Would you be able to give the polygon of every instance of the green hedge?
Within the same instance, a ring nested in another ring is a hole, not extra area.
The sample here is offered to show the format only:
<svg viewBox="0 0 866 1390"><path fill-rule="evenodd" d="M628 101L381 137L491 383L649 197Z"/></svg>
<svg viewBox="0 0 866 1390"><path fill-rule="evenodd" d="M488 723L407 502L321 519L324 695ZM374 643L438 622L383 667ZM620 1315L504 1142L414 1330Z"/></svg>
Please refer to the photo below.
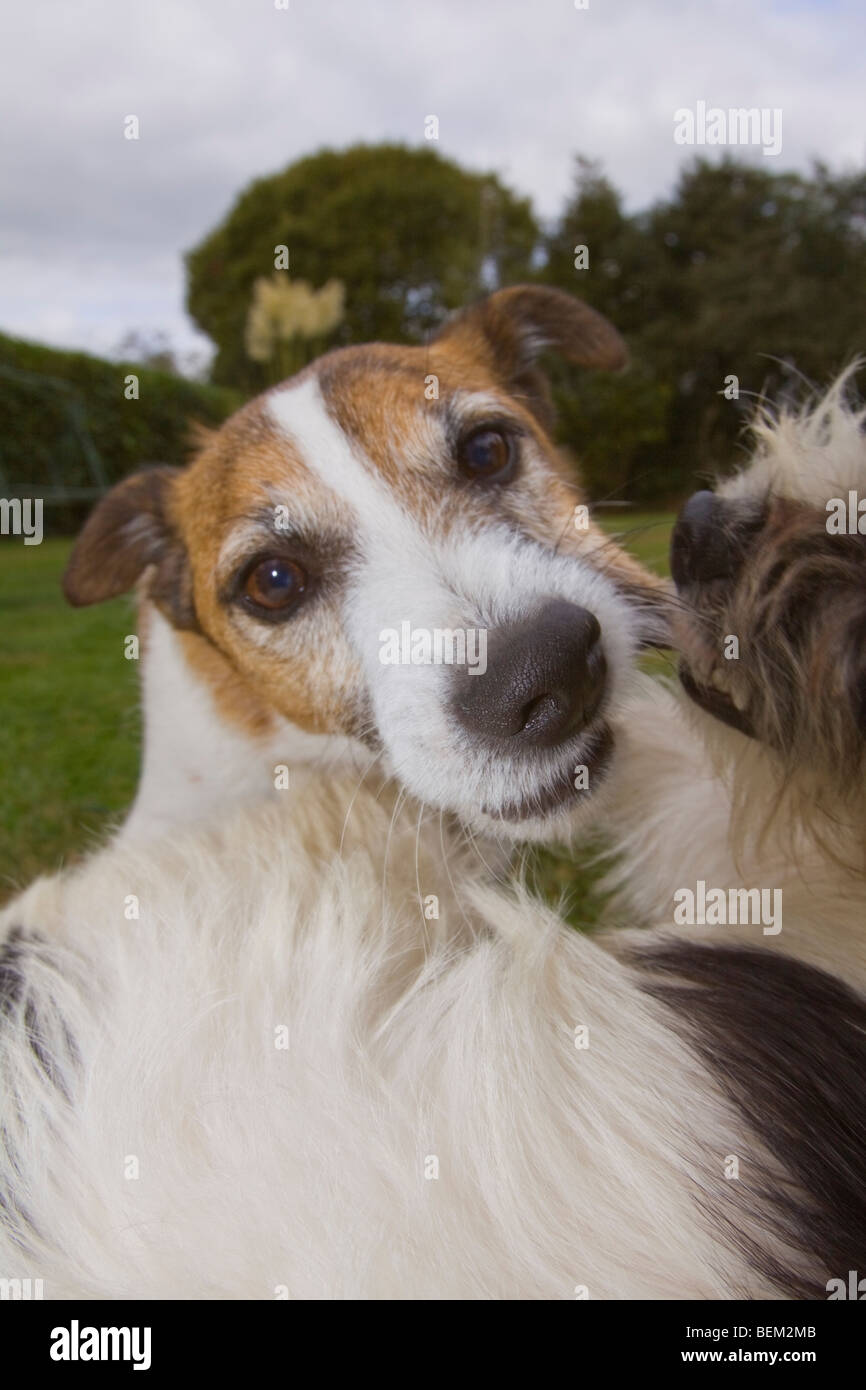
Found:
<svg viewBox="0 0 866 1390"><path fill-rule="evenodd" d="M68 352L0 335L0 495L44 495L49 502L47 518L55 531L76 526L92 501L86 494L105 487L148 462L183 464L189 456L191 423L218 424L241 403L242 397L232 390L201 384L135 364L110 362L81 352ZM124 379L132 372L139 378L139 399L127 400L124 394Z"/></svg>

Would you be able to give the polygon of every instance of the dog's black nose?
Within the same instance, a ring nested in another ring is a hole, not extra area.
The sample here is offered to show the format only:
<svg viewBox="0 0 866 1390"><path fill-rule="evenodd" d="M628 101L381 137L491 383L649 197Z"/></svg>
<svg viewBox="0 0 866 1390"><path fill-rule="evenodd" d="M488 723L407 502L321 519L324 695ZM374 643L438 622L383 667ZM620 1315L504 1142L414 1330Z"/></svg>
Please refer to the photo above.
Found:
<svg viewBox="0 0 866 1390"><path fill-rule="evenodd" d="M670 555L671 573L678 587L727 577L731 573L732 560L729 532L724 520L724 504L714 493L704 490L693 494L684 505L672 532Z"/></svg>
<svg viewBox="0 0 866 1390"><path fill-rule="evenodd" d="M672 533L670 552L671 573L678 587L718 580L731 580L737 577L750 545L765 524L766 513L764 504L737 499L721 498L709 491L698 491L683 506Z"/></svg>
<svg viewBox="0 0 866 1390"><path fill-rule="evenodd" d="M518 747L550 747L562 742L590 722L602 702L606 678L606 664L600 641L600 624L591 612L563 600L551 600L530 620L493 631L488 644L487 669L482 675L461 671L453 709L465 729L490 741L509 740Z"/></svg>

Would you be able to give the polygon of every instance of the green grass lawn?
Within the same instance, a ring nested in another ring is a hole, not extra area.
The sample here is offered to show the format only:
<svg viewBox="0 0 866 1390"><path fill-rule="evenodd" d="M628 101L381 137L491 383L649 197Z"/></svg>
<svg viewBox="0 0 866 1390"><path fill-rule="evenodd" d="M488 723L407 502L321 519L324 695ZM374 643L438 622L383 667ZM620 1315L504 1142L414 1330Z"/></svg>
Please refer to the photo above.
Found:
<svg viewBox="0 0 866 1390"><path fill-rule="evenodd" d="M135 630L134 606L126 599L82 610L69 609L60 593L60 578L72 542L48 538L38 547L4 540L0 550L0 898L88 844L110 819L123 813L135 788L139 751L139 724L136 663L123 658L123 636Z"/></svg>
<svg viewBox="0 0 866 1390"><path fill-rule="evenodd" d="M40 872L51 870L93 842L106 825L121 816L133 796L139 759L140 722L138 710L137 663L124 658L123 638L135 629L134 607L128 599L72 611L61 598L60 578L72 542L48 538L39 547L5 540L0 544L0 854L0 901ZM604 513L602 523L650 567L666 573L670 513ZM556 897L564 890L581 902L580 922L591 921L597 909L588 901L592 872L547 854L534 862L535 880L548 896Z"/></svg>

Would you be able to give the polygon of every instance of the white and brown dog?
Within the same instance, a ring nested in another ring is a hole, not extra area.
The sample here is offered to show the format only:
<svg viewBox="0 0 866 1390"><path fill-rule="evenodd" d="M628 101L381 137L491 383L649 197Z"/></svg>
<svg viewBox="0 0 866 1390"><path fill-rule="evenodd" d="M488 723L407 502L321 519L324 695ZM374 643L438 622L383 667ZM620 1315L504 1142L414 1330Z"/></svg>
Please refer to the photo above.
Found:
<svg viewBox="0 0 866 1390"><path fill-rule="evenodd" d="M145 772L135 810L120 837L80 867L35 884L0 916L0 1067L4 1094L0 1159L0 1274L43 1279L49 1297L774 1297L818 1293L859 1264L859 1132L849 1123L865 1051L866 1008L835 979L772 952L676 949L664 934L628 959L571 930L518 886L497 888L475 849L474 833L518 839L564 836L618 802L637 647L661 632L659 586L592 528L575 527L575 499L544 428L544 392L533 363L544 345L589 364L615 366L624 355L615 331L583 306L547 290L505 290L456 320L428 350L376 347L336 352L228 421L184 474L160 469L125 482L94 513L72 558L65 586L74 602L93 602L141 583L146 611ZM402 632L486 632L486 668L381 660L383 634ZM290 795L273 792L277 764L290 764ZM777 1001L768 1019L755 1001Z"/></svg>
<svg viewBox="0 0 866 1390"><path fill-rule="evenodd" d="M589 367L616 368L625 363L625 347L614 329L588 306L548 288L518 287L496 293L452 321L427 349L374 345L336 351L245 407L209 439L188 470L157 468L129 477L97 507L78 541L64 579L72 604L95 603L140 585L143 601L145 749L141 786L126 833L149 832L273 793L276 766L292 769L294 790L327 767L362 770L374 760L425 805L466 818L474 827L523 839L549 835L554 819L565 834L589 784L601 783L611 757L611 718L626 693L636 646L662 632L661 586L585 518L578 490L546 432L550 403L535 360L547 348ZM448 663L448 646L474 654L476 662ZM387 635L399 634L401 660L388 661ZM445 639L442 664L429 660L437 635Z"/></svg>

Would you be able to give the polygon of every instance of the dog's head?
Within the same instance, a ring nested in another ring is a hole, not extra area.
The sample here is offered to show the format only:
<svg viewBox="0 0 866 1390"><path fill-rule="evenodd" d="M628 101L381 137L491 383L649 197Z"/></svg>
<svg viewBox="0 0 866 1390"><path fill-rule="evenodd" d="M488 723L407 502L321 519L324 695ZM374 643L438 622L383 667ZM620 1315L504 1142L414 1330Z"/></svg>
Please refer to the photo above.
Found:
<svg viewBox="0 0 866 1390"><path fill-rule="evenodd" d="M235 682L235 695L325 740L338 734L381 756L382 765L424 803L456 813L470 825L526 837L562 832L602 778L613 747L609 719L640 643L661 635L664 594L651 577L588 521L578 492L549 437L549 399L536 359L547 348L588 367L617 369L626 352L615 330L588 306L549 288L518 287L498 292L452 320L426 348L374 345L336 350L243 408L209 439L187 470L147 469L123 481L96 507L73 552L64 582L71 603L88 605L137 585L179 631L199 669Z"/></svg>
<svg viewBox="0 0 866 1390"><path fill-rule="evenodd" d="M846 798L861 800L866 729L866 441L862 414L847 404L843 377L817 406L799 413L762 414L755 428L758 446L749 466L711 492L698 492L684 506L672 535L671 567L683 605L677 624L676 642L682 653L681 682L693 701L718 720L771 749L786 779L838 811ZM856 498L864 499L864 511L858 514Z"/></svg>

